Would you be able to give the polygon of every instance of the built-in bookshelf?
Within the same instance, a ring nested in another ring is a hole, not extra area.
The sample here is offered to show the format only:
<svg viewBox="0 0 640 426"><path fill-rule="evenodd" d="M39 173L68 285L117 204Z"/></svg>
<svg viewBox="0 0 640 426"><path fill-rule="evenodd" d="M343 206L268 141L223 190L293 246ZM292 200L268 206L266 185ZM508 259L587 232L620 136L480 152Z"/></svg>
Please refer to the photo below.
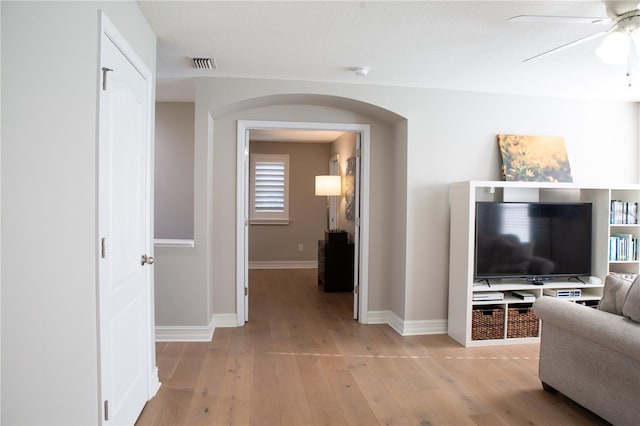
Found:
<svg viewBox="0 0 640 426"><path fill-rule="evenodd" d="M640 256L638 244L640 236L640 225L638 222L638 204L640 201L640 190L633 188L618 188L610 190L609 233L609 241L608 254L609 266L608 271L620 273L633 278L640 273Z"/></svg>
<svg viewBox="0 0 640 426"><path fill-rule="evenodd" d="M464 346L478 346L502 344L535 342L539 340L536 327L531 329L535 335L513 338L507 337L514 315L531 306L534 300L517 297L516 292L527 292L537 299L546 293L558 295L568 302L596 306L602 296L603 283L606 276L610 272L633 276L640 273L637 242L640 237L640 225L638 221L638 204L640 200L640 185L630 185L615 187L584 186L568 183L545 183L490 181L468 181L452 184L450 188L450 256L448 334ZM516 279L491 280L490 285L485 282L474 282L475 204L479 201L497 202L508 201L544 202L579 202L592 204L592 275L575 279L550 281L541 286ZM472 327L483 307L485 315L500 314L495 316L502 322L503 332L497 331L493 338L472 339ZM612 241L628 248L625 257L618 247L612 252ZM501 293L502 299L495 300L491 294ZM625 243L618 243L617 238L625 238Z"/></svg>

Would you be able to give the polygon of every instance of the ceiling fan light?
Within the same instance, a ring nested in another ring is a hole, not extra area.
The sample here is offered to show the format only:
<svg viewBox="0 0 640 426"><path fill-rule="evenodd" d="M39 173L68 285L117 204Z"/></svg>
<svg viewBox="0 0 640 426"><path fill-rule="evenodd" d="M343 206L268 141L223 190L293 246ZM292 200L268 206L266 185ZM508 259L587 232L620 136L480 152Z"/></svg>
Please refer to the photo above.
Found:
<svg viewBox="0 0 640 426"><path fill-rule="evenodd" d="M614 31L607 35L599 46L595 51L596 55L600 58L603 63L612 64L626 64L628 59L629 44L630 40L628 35L622 32Z"/></svg>

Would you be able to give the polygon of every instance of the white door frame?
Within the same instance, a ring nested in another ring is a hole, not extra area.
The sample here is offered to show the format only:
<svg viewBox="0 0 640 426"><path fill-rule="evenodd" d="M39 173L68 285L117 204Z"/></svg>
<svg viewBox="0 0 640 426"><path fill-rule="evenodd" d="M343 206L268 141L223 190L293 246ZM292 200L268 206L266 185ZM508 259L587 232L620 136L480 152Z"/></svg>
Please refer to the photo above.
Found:
<svg viewBox="0 0 640 426"><path fill-rule="evenodd" d="M153 194L152 172L153 168L152 154L153 150L152 132L153 91L153 74L122 35L103 12L100 12L100 37L104 33L138 71L146 82L147 88L147 114L145 118L147 122L146 137L147 184L145 190L148 195L145 201L145 213L148 219L145 231L147 244L146 253L153 257L152 231L153 227L152 200ZM155 330L153 278L153 268L150 268L145 285L145 301L147 305L147 314L148 338L146 342L147 348L147 383L148 401L156 394L160 387L157 367L155 363ZM99 262L101 251L100 230L98 230L98 243L96 263L99 271ZM102 158L98 158L98 169L103 168ZM97 285L101 285L101 275L99 274ZM97 70L102 76L103 70ZM100 419L104 419L103 412ZM102 82L102 77L98 80ZM99 209L99 214L103 213ZM97 308L100 309L100 303ZM102 388L99 393L102 394Z"/></svg>
<svg viewBox="0 0 640 426"><path fill-rule="evenodd" d="M368 324L368 279L369 237L369 188L370 166L370 125L349 123L331 123L237 120L237 140L236 215L236 290L237 326L243 326L249 312L245 312L245 289L247 285L248 277L247 238L248 230L247 201L249 196L248 191L248 173L246 168L249 142L248 137L250 130L322 130L352 132L359 133L361 138L360 240L359 261L360 268L359 283L353 283L359 287L359 323Z"/></svg>

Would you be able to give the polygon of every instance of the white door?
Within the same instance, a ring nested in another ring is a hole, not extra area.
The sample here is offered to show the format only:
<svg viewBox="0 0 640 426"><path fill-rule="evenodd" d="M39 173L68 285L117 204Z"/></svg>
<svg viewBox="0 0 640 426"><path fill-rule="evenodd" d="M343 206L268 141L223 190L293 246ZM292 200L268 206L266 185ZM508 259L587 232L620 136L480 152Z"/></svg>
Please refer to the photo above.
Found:
<svg viewBox="0 0 640 426"><path fill-rule="evenodd" d="M109 36L103 32L101 42L100 121L99 158L99 232L101 244L99 248L100 350L102 409L103 424L131 425L135 422L148 398L150 352L153 348L149 340L151 279L149 263L142 263L142 255L151 255L150 232L149 110L147 81L118 48Z"/></svg>

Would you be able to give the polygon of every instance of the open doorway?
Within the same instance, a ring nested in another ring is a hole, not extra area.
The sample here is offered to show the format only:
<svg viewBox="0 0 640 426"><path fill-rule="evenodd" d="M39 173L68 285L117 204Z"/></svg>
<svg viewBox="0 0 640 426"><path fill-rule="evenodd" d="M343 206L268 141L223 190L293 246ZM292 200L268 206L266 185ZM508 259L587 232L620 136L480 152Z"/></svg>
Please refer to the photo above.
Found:
<svg viewBox="0 0 640 426"><path fill-rule="evenodd" d="M354 149L359 155L359 173L353 196L359 202L354 204L358 207L353 219L354 264L354 317L363 323L367 323L367 291L368 241L368 215L369 193L368 189L369 173L369 126L361 124L328 123L273 122L259 121L238 121L237 162L237 244L238 250L236 255L237 299L238 325L248 320L249 306L248 278L249 258L248 254L249 244L250 168L249 153L252 137L251 132L266 134L277 132L309 132L313 133L328 132L350 132L354 134L359 147ZM324 170L328 170L326 163Z"/></svg>

